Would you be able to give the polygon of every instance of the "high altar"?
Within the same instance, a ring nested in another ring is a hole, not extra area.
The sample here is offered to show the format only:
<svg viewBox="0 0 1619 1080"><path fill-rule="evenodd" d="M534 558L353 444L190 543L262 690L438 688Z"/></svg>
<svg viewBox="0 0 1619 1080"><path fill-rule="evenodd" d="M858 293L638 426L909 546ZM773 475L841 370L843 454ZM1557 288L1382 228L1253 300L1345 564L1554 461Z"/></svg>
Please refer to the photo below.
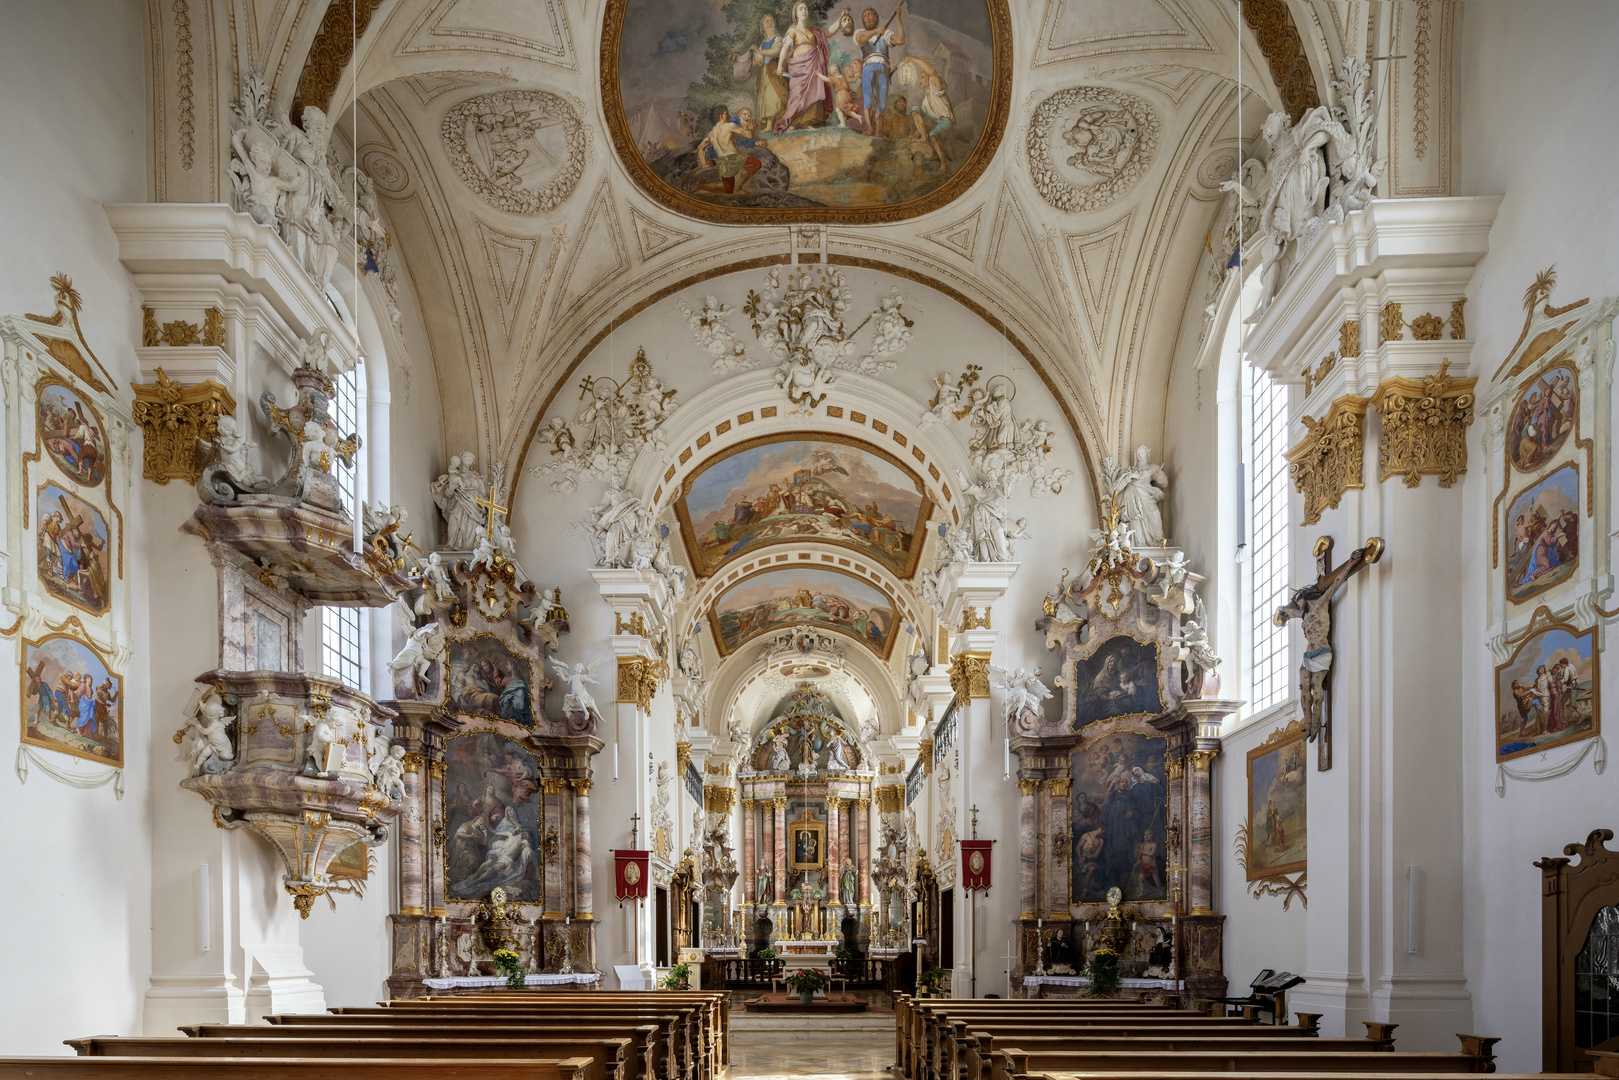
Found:
<svg viewBox="0 0 1619 1080"><path fill-rule="evenodd" d="M826 695L805 682L795 687L776 716L755 735L739 775L743 829L744 898L743 920L750 947L773 944L791 967L828 961L840 945L863 950L869 938L871 914L869 843L872 825L875 764L859 736L839 714Z"/></svg>

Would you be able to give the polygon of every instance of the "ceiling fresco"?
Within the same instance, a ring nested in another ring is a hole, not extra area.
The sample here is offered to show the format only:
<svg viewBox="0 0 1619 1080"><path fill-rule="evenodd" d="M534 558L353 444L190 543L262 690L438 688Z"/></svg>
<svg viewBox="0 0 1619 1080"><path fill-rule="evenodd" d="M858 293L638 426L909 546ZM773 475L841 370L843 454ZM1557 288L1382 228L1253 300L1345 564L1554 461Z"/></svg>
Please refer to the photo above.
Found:
<svg viewBox="0 0 1619 1080"><path fill-rule="evenodd" d="M602 96L614 147L635 181L654 200L681 213L721 223L899 221L942 207L972 184L992 158L1005 126L1011 82L1011 23L1005 0L924 0L878 6L844 6L833 0L727 0L609 0L602 44Z"/></svg>
<svg viewBox="0 0 1619 1080"><path fill-rule="evenodd" d="M814 540L855 551L873 559L900 577L912 577L921 551L923 530L933 508L920 479L889 454L856 440L825 436L780 435L748 441L714 458L686 480L674 505L689 560L700 576L709 577L733 559L773 545Z"/></svg>
<svg viewBox="0 0 1619 1080"><path fill-rule="evenodd" d="M893 600L874 585L839 570L806 566L766 570L739 581L717 596L708 613L714 641L721 656L728 656L749 641L764 634L804 625L830 629L854 638L884 660L889 656L901 623Z"/></svg>

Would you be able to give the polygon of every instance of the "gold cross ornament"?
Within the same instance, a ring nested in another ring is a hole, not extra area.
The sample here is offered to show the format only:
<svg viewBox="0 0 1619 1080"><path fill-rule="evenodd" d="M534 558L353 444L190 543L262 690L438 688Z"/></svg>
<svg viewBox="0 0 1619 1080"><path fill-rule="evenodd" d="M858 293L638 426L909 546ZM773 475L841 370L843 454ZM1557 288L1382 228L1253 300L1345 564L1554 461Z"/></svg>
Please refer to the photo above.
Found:
<svg viewBox="0 0 1619 1080"><path fill-rule="evenodd" d="M508 508L498 505L496 501L496 488L491 484L488 499L479 498L475 500L476 505L487 508L486 537L493 538L493 526L496 512L504 515L508 512Z"/></svg>

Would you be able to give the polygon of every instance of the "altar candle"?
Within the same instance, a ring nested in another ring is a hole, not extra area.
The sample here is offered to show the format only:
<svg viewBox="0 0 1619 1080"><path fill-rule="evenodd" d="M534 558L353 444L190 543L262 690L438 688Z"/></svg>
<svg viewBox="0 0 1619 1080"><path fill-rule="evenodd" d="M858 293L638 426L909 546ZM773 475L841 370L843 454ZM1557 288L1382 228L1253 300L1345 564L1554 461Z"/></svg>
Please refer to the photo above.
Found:
<svg viewBox="0 0 1619 1080"><path fill-rule="evenodd" d="M1010 760L1009 737L1003 740L1003 766L1004 778L1009 780L1010 776Z"/></svg>

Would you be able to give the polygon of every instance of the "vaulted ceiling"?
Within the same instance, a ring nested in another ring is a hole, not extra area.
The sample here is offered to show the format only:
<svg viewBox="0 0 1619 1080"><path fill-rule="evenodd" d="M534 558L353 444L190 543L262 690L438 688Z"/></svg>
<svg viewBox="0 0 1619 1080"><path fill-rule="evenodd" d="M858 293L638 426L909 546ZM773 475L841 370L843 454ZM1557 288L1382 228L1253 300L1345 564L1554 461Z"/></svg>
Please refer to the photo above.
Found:
<svg viewBox="0 0 1619 1080"><path fill-rule="evenodd" d="M786 258L790 240L783 226L713 226L676 216L650 199L634 184L609 141L597 75L604 0L338 0L319 18L284 1L231 4L232 31L245 8L259 65L271 58L276 102L326 102L345 141L357 113L359 161L376 181L421 321L416 349L431 354L450 440L508 460L520 457L539 415L594 339L629 311L743 263ZM1012 117L992 164L954 203L921 218L895 224L828 227L826 244L833 260L882 268L942 286L1005 331L1042 371L1092 458L1130 440L1160 441L1167 372L1176 354L1195 348L1212 275L1206 239L1223 199L1217 184L1231 174L1237 147L1238 8L1228 0L1049 0L1012 4ZM1108 91L1146 105L1157 136L1139 176L1098 196L1065 197L1031 167L1031 132L1042 104L1073 88ZM1366 3L1249 1L1242 30L1243 126L1252 132L1266 111L1300 101L1352 33ZM517 199L468 164L468 117L502 90L496 101L582 122L550 127L554 169ZM362 29L351 56L350 25Z"/></svg>

